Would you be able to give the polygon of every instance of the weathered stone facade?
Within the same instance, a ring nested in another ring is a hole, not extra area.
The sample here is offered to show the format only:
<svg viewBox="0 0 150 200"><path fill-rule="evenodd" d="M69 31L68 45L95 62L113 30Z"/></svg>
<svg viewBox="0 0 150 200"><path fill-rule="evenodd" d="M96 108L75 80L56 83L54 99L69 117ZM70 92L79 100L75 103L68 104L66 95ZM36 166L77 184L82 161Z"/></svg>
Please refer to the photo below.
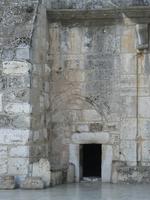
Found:
<svg viewBox="0 0 150 200"><path fill-rule="evenodd" d="M150 182L150 142L149 138L150 126L150 84L149 80L150 50L149 44L150 0L132 0L134 1L106 0L58 0L32 1L2 0L0 10L0 176L15 176L15 182L19 186L26 178L34 188L38 182L41 188L43 186L38 177L42 180L45 187L65 182L79 181L81 177L80 166L80 147L84 144L102 144L102 182Z"/></svg>

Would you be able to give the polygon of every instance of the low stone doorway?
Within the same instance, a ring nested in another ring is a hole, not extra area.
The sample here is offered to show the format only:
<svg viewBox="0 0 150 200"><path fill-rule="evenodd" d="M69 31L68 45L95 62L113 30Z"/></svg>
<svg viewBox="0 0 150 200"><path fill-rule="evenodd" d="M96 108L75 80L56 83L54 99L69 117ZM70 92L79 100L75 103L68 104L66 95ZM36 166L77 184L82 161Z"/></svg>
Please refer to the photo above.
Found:
<svg viewBox="0 0 150 200"><path fill-rule="evenodd" d="M102 155L102 145L100 144L82 144L84 145L80 145L80 175L81 181L84 178L101 178L101 173Z"/></svg>

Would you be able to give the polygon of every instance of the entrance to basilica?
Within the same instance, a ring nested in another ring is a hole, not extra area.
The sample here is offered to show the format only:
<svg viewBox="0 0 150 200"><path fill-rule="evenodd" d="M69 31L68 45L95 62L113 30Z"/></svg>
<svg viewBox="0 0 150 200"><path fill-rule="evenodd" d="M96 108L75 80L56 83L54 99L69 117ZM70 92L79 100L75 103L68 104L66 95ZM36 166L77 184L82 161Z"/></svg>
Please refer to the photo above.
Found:
<svg viewBox="0 0 150 200"><path fill-rule="evenodd" d="M101 178L101 173L102 155L102 145L100 144L83 144L85 145L81 145L80 152L80 157L81 175L81 179L86 178Z"/></svg>

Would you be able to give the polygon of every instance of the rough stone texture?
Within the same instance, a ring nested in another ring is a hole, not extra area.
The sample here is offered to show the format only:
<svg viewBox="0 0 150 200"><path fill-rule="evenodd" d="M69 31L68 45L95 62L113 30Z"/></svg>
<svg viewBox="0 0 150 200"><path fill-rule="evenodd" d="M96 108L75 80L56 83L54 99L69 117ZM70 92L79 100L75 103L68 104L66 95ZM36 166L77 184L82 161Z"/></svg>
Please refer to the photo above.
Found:
<svg viewBox="0 0 150 200"><path fill-rule="evenodd" d="M141 119L149 117L149 111L147 108L149 105L149 83L143 74L144 69L149 61L148 55L149 49L147 49L147 53L137 55L137 51L136 47L137 41L137 36L136 23L125 19L123 23L113 23L108 20L102 21L94 20L96 21L85 20L80 22L75 20L74 23L69 20L52 21L49 26L50 40L50 46L49 61L51 65L51 121L52 144L51 147L51 162L52 170L65 169L69 159L75 166L76 176L76 180L79 180L79 157L77 153L79 144L100 143L104 145L112 145L108 152L102 151L102 167L102 181L106 181L110 182L113 176L112 171L112 161L118 160L121 166L122 162L129 167L136 167L141 162L143 166L148 165L148 155L149 141L145 141L141 134L143 134L143 129L140 134ZM68 143L77 145L74 151L68 149ZM108 168L109 173L104 170ZM69 158L69 153L73 158ZM142 35L142 31L138 33Z"/></svg>
<svg viewBox="0 0 150 200"><path fill-rule="evenodd" d="M30 190L28 189L34 190L43 189L44 188L44 184L41 178L37 177L27 177L22 183L20 187L22 188L20 189L27 189Z"/></svg>
<svg viewBox="0 0 150 200"><path fill-rule="evenodd" d="M135 183L139 183L143 182L148 183L150 182L150 171L149 167L129 167L125 166L127 167L123 167L119 169L118 170L118 182L122 182Z"/></svg>
<svg viewBox="0 0 150 200"><path fill-rule="evenodd" d="M32 175L34 177L39 177L43 180L45 188L46 187L47 187L50 185L51 175L50 169L51 171L50 165L48 160L44 159L39 159L41 160L37 163L33 163L32 170L33 170Z"/></svg>
<svg viewBox="0 0 150 200"><path fill-rule="evenodd" d="M46 0L44 1L49 9L63 9L61 8L70 9L93 9L110 8L118 8L122 7L139 6L146 6L150 5L150 1L148 0L113 0L78 0Z"/></svg>
<svg viewBox="0 0 150 200"><path fill-rule="evenodd" d="M74 164L70 163L69 166L67 174L67 183L74 183L75 181L75 168Z"/></svg>
<svg viewBox="0 0 150 200"><path fill-rule="evenodd" d="M132 177L143 177L136 181L148 182L148 176L150 163L149 154L150 149L149 130L150 112L148 108L150 104L149 64L150 60L148 35L149 29L147 25L150 21L148 16L143 18L130 18L121 12L122 19L111 19L105 15L102 19L90 19L90 15L82 16L82 20L70 19L68 14L68 19L47 19L46 9L56 11L60 9L77 10L87 10L94 15L96 9L110 8L114 10L136 6L135 11L138 6L150 6L150 0L95 0L81 1L67 0L45 0L41 1L35 0L11 0L1 0L0 5L0 156L0 175L14 174L17 185L28 176L39 176L43 179L45 186L49 186L51 176L51 185L59 184L67 181L67 176L73 177L74 170L70 168L70 163L75 164L75 180L78 181L80 177L79 168L79 145L85 143L99 143L103 144L102 163L103 168L102 175L104 181L110 181L112 177L117 181L128 181L130 172ZM109 174L105 172L104 168L108 168ZM116 160L117 166L112 166ZM104 148L108 145L108 150Z"/></svg>
<svg viewBox="0 0 150 200"><path fill-rule="evenodd" d="M15 189L16 185L15 183L15 179L14 176L0 176L0 189L5 190L5 189L8 190Z"/></svg>
<svg viewBox="0 0 150 200"><path fill-rule="evenodd" d="M41 23L46 19L46 13L39 5L39 1L1 1L0 4L0 48L0 129L0 145L4 148L1 150L2 154L0 165L1 167L0 174L13 174L18 185L28 174L32 175L32 171L29 165L43 158L48 158L48 144L46 148L45 140L47 141L48 135L46 117L45 108L48 112L49 100L49 88L48 81L45 82L48 77L49 68L46 64L46 60L41 60L40 50L38 53L34 53L43 45L45 48L45 42L38 43L39 46L34 45L35 41L41 41L41 30L46 30L46 24ZM46 53L41 50L41 51L46 57ZM39 55L39 61L35 58ZM49 185L48 181L44 184ZM37 11L39 11L39 15L37 15ZM43 75L42 77L41 71L43 71ZM32 42L34 47L32 49ZM39 145L40 141L42 145ZM45 35L43 35L44 39Z"/></svg>
<svg viewBox="0 0 150 200"><path fill-rule="evenodd" d="M63 175L62 171L52 171L51 181L51 185L52 187L56 185L62 184L63 182Z"/></svg>

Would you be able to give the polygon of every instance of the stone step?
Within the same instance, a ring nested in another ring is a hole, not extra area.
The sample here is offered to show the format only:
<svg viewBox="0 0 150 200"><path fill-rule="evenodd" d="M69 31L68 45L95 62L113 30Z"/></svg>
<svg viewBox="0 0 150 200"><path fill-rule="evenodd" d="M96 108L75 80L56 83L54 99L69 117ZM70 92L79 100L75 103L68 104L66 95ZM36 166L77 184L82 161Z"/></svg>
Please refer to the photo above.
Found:
<svg viewBox="0 0 150 200"><path fill-rule="evenodd" d="M7 190L5 189L10 190L8 189L12 190L10 189L15 189L16 185L15 182L15 178L16 177L12 176L6 175L8 176L0 176L0 189L3 190Z"/></svg>
<svg viewBox="0 0 150 200"><path fill-rule="evenodd" d="M40 177L28 177L21 183L20 188L22 189L33 190L44 189L44 183Z"/></svg>

